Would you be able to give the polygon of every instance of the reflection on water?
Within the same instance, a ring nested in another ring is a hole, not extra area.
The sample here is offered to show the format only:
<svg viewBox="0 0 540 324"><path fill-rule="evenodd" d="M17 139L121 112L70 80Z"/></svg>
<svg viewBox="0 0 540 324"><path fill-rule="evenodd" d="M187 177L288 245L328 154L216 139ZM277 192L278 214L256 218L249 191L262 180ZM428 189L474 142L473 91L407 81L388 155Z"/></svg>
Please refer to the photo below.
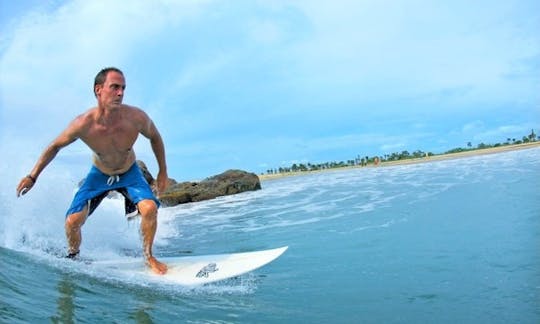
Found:
<svg viewBox="0 0 540 324"><path fill-rule="evenodd" d="M87 321L92 322L96 320L91 317L87 317L92 314L110 319L114 322L118 321L122 322L126 321L126 317L131 322L143 324L147 324L155 322L151 315L154 311L155 299L151 294L147 294L142 291L134 291L125 286L120 289L111 290L111 287L106 283L72 274L63 273L60 276L56 287L58 295L56 299L56 313L49 318L52 323L74 323ZM118 303L110 308L111 300ZM132 296L136 298L133 301Z"/></svg>
<svg viewBox="0 0 540 324"><path fill-rule="evenodd" d="M76 287L71 280L67 275L63 275L58 283L57 288L59 295L57 299L57 314L51 317L51 321L54 323L75 323L75 305L74 300Z"/></svg>
<svg viewBox="0 0 540 324"><path fill-rule="evenodd" d="M135 320L136 323L146 324L147 323L154 323L152 320L152 319L149 314L145 310L141 309L141 310L136 311L130 318Z"/></svg>

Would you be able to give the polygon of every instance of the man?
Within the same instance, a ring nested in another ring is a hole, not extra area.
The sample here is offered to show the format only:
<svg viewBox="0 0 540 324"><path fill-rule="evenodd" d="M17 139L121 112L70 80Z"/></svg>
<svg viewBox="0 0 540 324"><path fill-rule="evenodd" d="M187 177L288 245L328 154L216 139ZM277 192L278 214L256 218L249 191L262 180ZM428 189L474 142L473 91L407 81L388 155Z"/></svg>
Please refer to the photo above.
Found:
<svg viewBox="0 0 540 324"><path fill-rule="evenodd" d="M100 71L95 78L94 93L97 100L97 106L78 116L67 127L43 152L31 172L21 180L17 188L17 196L23 195L33 187L43 169L50 163L62 148L80 139L93 151L93 165L88 175L76 194L66 215L65 228L68 245L68 257L74 257L78 254L81 241L81 227L103 198L109 191L116 190L122 193L126 200L126 208L136 205L141 217L141 230L143 238L143 252L147 265L157 274L166 274L167 266L156 259L152 254L152 247L157 225L157 210L160 202L153 194L151 188L144 178L137 164L133 146L139 134L149 139L159 167L157 178L157 189L158 195L166 189L168 179L164 145L160 134L151 119L140 109L122 103L126 85L123 73L118 68L107 68Z"/></svg>

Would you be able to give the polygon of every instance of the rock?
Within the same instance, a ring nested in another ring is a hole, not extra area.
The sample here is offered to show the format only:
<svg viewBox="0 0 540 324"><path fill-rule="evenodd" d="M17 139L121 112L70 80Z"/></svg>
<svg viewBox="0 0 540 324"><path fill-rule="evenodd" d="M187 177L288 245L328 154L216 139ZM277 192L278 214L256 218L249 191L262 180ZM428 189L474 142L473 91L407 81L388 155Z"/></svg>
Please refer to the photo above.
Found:
<svg viewBox="0 0 540 324"><path fill-rule="evenodd" d="M169 179L169 187L159 198L163 205L168 206L172 206L184 203L195 202L212 199L221 196L230 195L248 191L252 191L261 189L260 180L256 174L240 170L229 170L223 173L206 179L200 182L186 182L178 183L173 179ZM145 165L141 160L137 162L149 184L153 185L155 181Z"/></svg>
<svg viewBox="0 0 540 324"><path fill-rule="evenodd" d="M257 175L253 173L249 173L241 170L229 170L223 173L206 179L200 182L184 182L175 184L169 187L166 192L161 195L160 199L164 205L171 206L183 203L196 202L215 198L221 196L230 195L248 191L252 191L261 189L260 181Z"/></svg>
<svg viewBox="0 0 540 324"><path fill-rule="evenodd" d="M146 165L143 161L139 160L135 161L141 170L146 180L151 186L154 185L154 179L148 169Z"/></svg>

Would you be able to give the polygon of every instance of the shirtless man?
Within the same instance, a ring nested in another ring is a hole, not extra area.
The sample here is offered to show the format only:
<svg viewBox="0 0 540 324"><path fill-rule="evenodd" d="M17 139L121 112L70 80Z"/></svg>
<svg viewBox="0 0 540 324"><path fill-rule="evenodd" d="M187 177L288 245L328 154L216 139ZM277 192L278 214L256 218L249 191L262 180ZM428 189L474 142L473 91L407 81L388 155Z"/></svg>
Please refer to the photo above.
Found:
<svg viewBox="0 0 540 324"><path fill-rule="evenodd" d="M168 179L164 146L160 133L146 113L135 107L122 104L126 83L122 72L115 68L106 68L99 72L95 78L94 91L97 101L97 106L78 116L67 127L43 152L31 172L21 180L17 188L17 196L23 195L33 187L43 169L52 161L60 150L78 139L82 140L93 152L93 166L84 182L75 196L73 202L66 215L65 228L68 245L68 258L78 255L81 242L81 227L103 198L111 190L116 190L122 193L126 200L126 208L131 203L132 209L137 208L141 216L141 230L143 238L143 251L146 263L157 274L166 274L167 266L156 259L152 254L152 247L157 225L157 213L159 202L152 192L137 165L133 146L139 134L149 139L159 167L157 178L157 189L158 195L166 189Z"/></svg>

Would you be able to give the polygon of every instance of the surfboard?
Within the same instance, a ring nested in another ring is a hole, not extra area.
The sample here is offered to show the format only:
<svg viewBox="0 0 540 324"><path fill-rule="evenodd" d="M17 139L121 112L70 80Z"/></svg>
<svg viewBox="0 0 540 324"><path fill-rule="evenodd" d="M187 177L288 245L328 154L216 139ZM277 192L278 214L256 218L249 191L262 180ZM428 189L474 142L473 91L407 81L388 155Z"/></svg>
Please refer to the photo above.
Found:
<svg viewBox="0 0 540 324"><path fill-rule="evenodd" d="M283 254L288 249L288 245L280 248L266 250L247 252L223 254L192 256L172 257L163 257L158 259L169 267L165 275L154 274L144 263L141 259L128 259L95 261L91 265L107 270L122 273L131 276L138 274L144 276L148 276L153 279L183 286L196 286L223 280L239 276L257 269L273 261Z"/></svg>

